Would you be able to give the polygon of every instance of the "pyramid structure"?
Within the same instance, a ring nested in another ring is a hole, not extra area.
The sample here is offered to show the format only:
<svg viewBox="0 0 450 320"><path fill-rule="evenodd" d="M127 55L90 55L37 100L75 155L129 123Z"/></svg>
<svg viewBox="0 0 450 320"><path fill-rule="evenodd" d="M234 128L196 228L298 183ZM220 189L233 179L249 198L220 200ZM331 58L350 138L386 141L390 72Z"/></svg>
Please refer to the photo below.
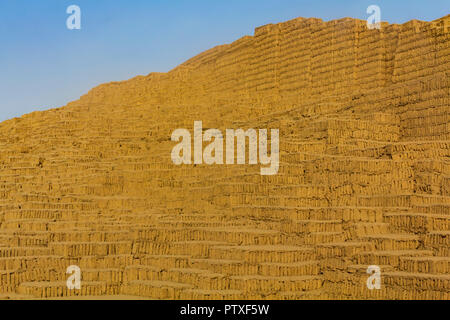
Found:
<svg viewBox="0 0 450 320"><path fill-rule="evenodd" d="M450 87L450 15L433 22L411 21L402 25L382 23L381 29L368 30L365 21L348 18L327 22L302 18L256 28L255 34L204 52L167 73L154 73L126 81L103 84L63 108L38 112L0 123L0 295L4 298L138 297L160 299L450 299ZM280 129L280 167L277 175L261 176L257 165L174 165L171 159L171 133L178 128L191 128L199 119L205 128ZM66 269L73 264L82 268L82 289L68 290ZM381 268L381 290L367 289L367 268L373 264Z"/></svg>

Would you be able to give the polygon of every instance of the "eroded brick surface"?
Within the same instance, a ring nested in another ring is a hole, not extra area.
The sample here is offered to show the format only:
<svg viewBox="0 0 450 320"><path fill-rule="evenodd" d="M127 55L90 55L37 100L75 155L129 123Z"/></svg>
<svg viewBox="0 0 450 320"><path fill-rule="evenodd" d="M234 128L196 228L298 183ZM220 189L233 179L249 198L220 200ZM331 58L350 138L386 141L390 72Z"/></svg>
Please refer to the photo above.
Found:
<svg viewBox="0 0 450 320"><path fill-rule="evenodd" d="M403 25L383 25L381 30L368 30L365 21L346 19L328 22L303 18L257 28L254 35L203 53L166 74L152 74L117 83L103 84L64 108L30 114L0 124L0 291L3 298L58 298L74 296L138 296L157 299L354 299L358 298L421 299L450 299L449 215L450 211L450 124L449 85L450 56L449 33L437 28L444 23L412 21ZM171 160L171 133L178 128L192 129L194 120L202 120L205 128L280 128L280 169L277 176L260 176L258 166L241 165L227 166L175 166ZM77 264L82 270L82 291L66 289L66 267ZM382 290L367 290L367 266L375 264L382 268Z"/></svg>

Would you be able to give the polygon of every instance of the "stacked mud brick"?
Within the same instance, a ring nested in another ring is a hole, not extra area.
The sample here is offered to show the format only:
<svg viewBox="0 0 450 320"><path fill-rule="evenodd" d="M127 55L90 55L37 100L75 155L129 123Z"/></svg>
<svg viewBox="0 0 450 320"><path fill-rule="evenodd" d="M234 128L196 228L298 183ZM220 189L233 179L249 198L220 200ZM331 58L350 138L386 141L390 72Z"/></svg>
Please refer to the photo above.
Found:
<svg viewBox="0 0 450 320"><path fill-rule="evenodd" d="M412 21L402 25L383 24L381 30L368 30L366 22L347 18L328 22L317 19L299 19L258 28L255 34L205 52L165 74L151 74L123 82L104 84L63 108L30 114L0 123L0 293L3 298L53 298L109 296L167 299L450 299L450 103L449 96L450 44L449 16L433 22ZM192 129L194 121L202 120L204 128L232 129L243 128L280 129L280 174L261 177L259 165L177 166L171 162L171 133L178 128ZM82 270L82 290L68 290L66 268L77 264ZM371 265L381 266L382 290L368 290L366 269Z"/></svg>

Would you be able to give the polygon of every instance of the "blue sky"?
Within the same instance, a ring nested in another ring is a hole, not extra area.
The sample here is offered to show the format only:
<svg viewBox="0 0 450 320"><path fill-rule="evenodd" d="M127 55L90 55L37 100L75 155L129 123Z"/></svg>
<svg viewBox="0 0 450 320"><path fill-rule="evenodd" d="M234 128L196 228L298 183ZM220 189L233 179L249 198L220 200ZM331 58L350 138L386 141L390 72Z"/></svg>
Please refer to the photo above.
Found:
<svg viewBox="0 0 450 320"><path fill-rule="evenodd" d="M0 0L0 121L34 111L62 106L76 99L93 87L104 82L125 80L138 75L145 75L151 72L166 72L195 55L214 46L231 42L245 35L252 35L255 27L270 23L282 22L297 17L318 17L327 21L344 17L367 19L366 8L373 3L381 7L382 20L392 23L401 23L414 19L430 21L450 13L450 0L229 0L38 0ZM82 9L82 30L70 30L66 29L67 7L74 4Z"/></svg>

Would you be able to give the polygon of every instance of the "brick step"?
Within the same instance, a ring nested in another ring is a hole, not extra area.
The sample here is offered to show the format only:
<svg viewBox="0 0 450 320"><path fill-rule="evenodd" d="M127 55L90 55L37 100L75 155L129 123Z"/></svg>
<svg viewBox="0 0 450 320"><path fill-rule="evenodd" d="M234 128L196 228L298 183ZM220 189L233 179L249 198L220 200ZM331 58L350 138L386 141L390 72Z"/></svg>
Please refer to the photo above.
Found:
<svg viewBox="0 0 450 320"><path fill-rule="evenodd" d="M120 291L122 294L139 296L144 297L161 300L169 300L182 299L182 292L186 290L195 289L191 285L167 281L131 281L122 287Z"/></svg>
<svg viewBox="0 0 450 320"><path fill-rule="evenodd" d="M323 271L323 276L327 279L326 282L328 284L334 284L338 283L344 285L352 287L363 285L367 287L366 282L370 275L367 272L369 265L350 265L352 264L346 266L342 269L334 269L336 270L329 269ZM391 266L387 265L379 265L382 277L386 272L391 272L395 269Z"/></svg>
<svg viewBox="0 0 450 320"><path fill-rule="evenodd" d="M450 256L450 230L445 231L432 231L427 233L424 237L424 244L426 249L434 250L435 255L442 256Z"/></svg>
<svg viewBox="0 0 450 320"><path fill-rule="evenodd" d="M425 233L431 231L448 231L450 228L450 215L427 214L425 213L388 213L384 215L386 223L388 223L396 230L405 232L418 233Z"/></svg>
<svg viewBox="0 0 450 320"><path fill-rule="evenodd" d="M238 300L242 299L242 297L246 296L243 291L235 290L211 290L189 289L183 289L179 295L179 299L184 300L214 300L227 301ZM257 299L262 297L256 294L253 296L248 297L252 299Z"/></svg>
<svg viewBox="0 0 450 320"><path fill-rule="evenodd" d="M252 195L253 194L264 195L268 196L279 192L285 195L296 197L316 197L320 198L325 196L325 194L329 191L329 187L321 185L306 184L300 185L281 185L261 184L239 183L241 184L235 183L237 184L225 184L216 186L214 190L214 194L219 195L248 194Z"/></svg>
<svg viewBox="0 0 450 320"><path fill-rule="evenodd" d="M309 261L315 260L316 256L313 249L309 248L293 246L275 245L277 246L265 245L255 245L253 246L215 246L211 248L209 258L214 259L230 259L244 261L251 264L268 262L289 263Z"/></svg>
<svg viewBox="0 0 450 320"><path fill-rule="evenodd" d="M429 250L423 250L413 249L411 250L381 250L377 251L361 252L357 254L353 257L353 261L359 264L366 265L389 265L398 268L400 264L400 259L403 257L419 257L421 256L428 257L433 255L433 251Z"/></svg>
<svg viewBox="0 0 450 320"><path fill-rule="evenodd" d="M364 275L367 274L368 265L354 264L352 264L347 266L346 271L347 273L355 275L356 274L360 275ZM381 273L383 274L387 272L391 272L396 271L394 267L390 265L378 265L380 268Z"/></svg>
<svg viewBox="0 0 450 320"><path fill-rule="evenodd" d="M34 235L32 234L28 235L13 233L7 232L9 233L0 233L0 242L3 246L20 247L47 247L49 240L49 234L44 234L42 233L38 235Z"/></svg>
<svg viewBox="0 0 450 320"><path fill-rule="evenodd" d="M307 234L313 232L342 232L343 228L342 221L338 220L293 220L286 223L282 223L280 226L280 231L288 233L302 233Z"/></svg>
<svg viewBox="0 0 450 320"><path fill-rule="evenodd" d="M18 256L14 257L0 258L0 270L31 270L35 269L44 270L50 269L55 270L64 270L71 265L76 265L83 269L92 269L97 267L105 269L112 266L117 267L125 267L131 265L152 265L174 267L186 267L189 263L189 256L180 256L136 255L126 254L118 255L110 254L105 256L100 255L76 257L69 257L53 255L29 256Z"/></svg>
<svg viewBox="0 0 450 320"><path fill-rule="evenodd" d="M348 226L346 232L349 234L348 238L356 239L360 239L364 237L364 236L382 234L388 234L390 231L390 225L387 223L375 223L360 222L356 223L352 223Z"/></svg>
<svg viewBox="0 0 450 320"><path fill-rule="evenodd" d="M129 301L144 300L153 300L146 297L135 296L131 295L127 295L121 294L120 293L116 295L94 296L96 295L73 295L69 296L57 297L39 298L38 300L44 300L71 301L90 301L94 300L99 301L97 300L103 301L101 300L110 301L126 301L131 300ZM122 287L121 285L120 290L122 290L123 286ZM36 299L38 298L33 298Z"/></svg>
<svg viewBox="0 0 450 320"><path fill-rule="evenodd" d="M279 206L259 206L246 205L242 206L232 206L231 211L233 217L234 217L265 219L271 219L275 221L292 220L335 220L344 216L345 212L345 208L310 208Z"/></svg>
<svg viewBox="0 0 450 320"><path fill-rule="evenodd" d="M120 254L127 254L131 253L132 245L131 241L122 241L120 242L55 242L49 244L49 249L56 255L68 257L78 257L95 255L99 255L103 256L111 254L115 255Z"/></svg>
<svg viewBox="0 0 450 320"><path fill-rule="evenodd" d="M392 287L408 289L439 291L442 291L450 287L450 274L432 274L420 273L398 272L388 272L383 274L384 282L388 286Z"/></svg>
<svg viewBox="0 0 450 320"><path fill-rule="evenodd" d="M225 228L222 226L218 228L206 228L202 227L192 228L175 228L169 229L166 227L155 227L140 231L138 234L139 239L143 241L150 240L153 242L166 242L189 241L207 241L233 243L239 243L244 245L263 244L278 244L283 242L288 237L278 230L268 230L253 228L244 228L240 226L236 227L236 226Z"/></svg>
<svg viewBox="0 0 450 320"><path fill-rule="evenodd" d="M50 242L54 242L71 243L69 242L78 243L85 243L90 242L94 243L99 242L121 242L128 241L133 238L133 234L131 232L122 230L118 231L95 231L83 230L85 231L77 230L72 230L68 231L53 231L48 233L49 239Z"/></svg>
<svg viewBox="0 0 450 320"><path fill-rule="evenodd" d="M47 231L49 227L49 225L52 221L51 220L39 219L22 219L18 220L6 220L2 222L0 230L16 230L37 231Z"/></svg>
<svg viewBox="0 0 450 320"><path fill-rule="evenodd" d="M412 207L411 210L412 212L425 213L435 214L447 216L450 214L450 205L440 204L435 204L437 205L430 204L432 205L417 205Z"/></svg>
<svg viewBox="0 0 450 320"><path fill-rule="evenodd" d="M45 256L50 255L51 252L50 248L46 247L0 247L0 258L16 257L31 256Z"/></svg>
<svg viewBox="0 0 450 320"><path fill-rule="evenodd" d="M8 293L0 294L0 300L19 300L17 301L26 300L32 300L36 299L36 298L30 295L16 294L18 293L12 292L10 293Z"/></svg>
<svg viewBox="0 0 450 320"><path fill-rule="evenodd" d="M410 290L400 287L393 287L382 284L381 290L368 290L366 282L368 274L360 283L355 285L343 283L327 283L323 285L328 295L327 299L352 300L431 300L446 300L450 299L449 291L435 290Z"/></svg>
<svg viewBox="0 0 450 320"><path fill-rule="evenodd" d="M129 266L125 272L125 277L126 281L167 281L187 284L191 285L197 289L210 290L223 290L228 288L229 279L223 274L219 273L213 273L207 270L190 268L171 268L171 269L148 266Z"/></svg>
<svg viewBox="0 0 450 320"><path fill-rule="evenodd" d="M218 228L226 226L235 227L242 227L243 223L238 221L232 222L233 221L225 222L226 221L220 222L216 222L200 221L202 220L196 221L187 221L189 222L177 221L175 217L172 221L168 220L164 221L158 221L158 227L165 228L187 228L185 229L194 228Z"/></svg>
<svg viewBox="0 0 450 320"><path fill-rule="evenodd" d="M327 292L326 293L322 286L321 288L315 290L301 291L283 291L271 293L263 295L262 299L273 300L291 300L289 301L306 300L310 301L313 300L328 300L329 296Z"/></svg>
<svg viewBox="0 0 450 320"><path fill-rule="evenodd" d="M53 269L42 267L44 268L25 269L10 271L0 270L0 287L12 287L16 288L22 283L31 281L52 282L65 281L69 277L66 273L66 269L69 265L62 268ZM90 269L85 268L81 269L83 281L100 282L119 284L123 282L124 276L123 268Z"/></svg>
<svg viewBox="0 0 450 320"><path fill-rule="evenodd" d="M42 255L36 256L31 255L27 256L4 257L0 258L0 270L5 270L9 271L14 270L25 270L42 269L44 270L49 269L66 270L67 267L71 265L79 265L80 261L79 259L61 257L61 256Z"/></svg>
<svg viewBox="0 0 450 320"><path fill-rule="evenodd" d="M109 284L102 282L94 282L82 281L81 290L69 290L65 281L61 282L47 282L27 282L21 283L17 289L17 293L23 295L29 295L38 298L43 299L65 297L90 296L109 296L118 295L120 291L120 286L116 284Z"/></svg>
<svg viewBox="0 0 450 320"><path fill-rule="evenodd" d="M231 206L241 206L246 205L263 206L296 207L294 206L317 207L323 207L329 204L327 198L323 197L315 197L273 196L260 196L252 194L235 194L237 195L223 196L223 195L215 197L215 201L224 201L225 204L229 204Z"/></svg>
<svg viewBox="0 0 450 320"><path fill-rule="evenodd" d="M70 230L79 231L99 231L97 232L106 231L112 232L114 231L123 232L124 228L128 227L128 224L113 222L115 221L106 219L101 221L96 220L86 221L76 221L72 222L66 221L61 221L53 223L48 224L48 231L53 232L62 232Z"/></svg>
<svg viewBox="0 0 450 320"><path fill-rule="evenodd" d="M153 241L139 242L137 241L133 243L133 253L139 255L188 255L193 258L201 258L208 257L212 248L216 246L221 246L228 245L228 243L215 241L187 241L165 242L151 242Z"/></svg>
<svg viewBox="0 0 450 320"><path fill-rule="evenodd" d="M120 231L114 232L102 231L74 230L62 232L28 231L24 231L19 233L14 231L9 230L6 232L0 232L0 241L10 244L19 243L24 246L46 246L51 242L105 242L124 241L134 237L129 231ZM25 243L31 243L28 245Z"/></svg>
<svg viewBox="0 0 450 320"><path fill-rule="evenodd" d="M259 267L259 275L264 276L275 277L294 276L315 275L319 275L320 271L320 267L318 261L306 261L308 262L284 263L261 263Z"/></svg>
<svg viewBox="0 0 450 320"><path fill-rule="evenodd" d="M359 196L357 202L358 206L368 206L391 207L410 207L420 205L446 205L450 204L450 196L428 195L410 194L408 195L397 195Z"/></svg>
<svg viewBox="0 0 450 320"><path fill-rule="evenodd" d="M374 246L369 242L347 241L349 242L339 242L316 244L315 251L317 255L317 258L322 259L351 257L365 251L372 250Z"/></svg>
<svg viewBox="0 0 450 320"><path fill-rule="evenodd" d="M279 291L288 291L297 292L318 290L318 289L322 288L323 280L320 276L299 276L277 277L257 276L254 275L250 276L231 276L229 282L230 289L236 289L251 293L256 292L266 294Z"/></svg>
<svg viewBox="0 0 450 320"><path fill-rule="evenodd" d="M341 297L340 299L350 298L355 299L392 299L395 297L397 299L441 299L446 296L448 297L449 292L441 289L448 287L450 279L450 275L439 275L419 273L413 273L394 271L392 266L388 265L379 265L381 272L380 276L381 282L381 290L369 290L367 287L367 280L369 276L367 272L368 265L354 265L349 267L341 272L331 271L325 272L324 276L327 280L324 286L328 292L335 292L335 295ZM340 289L342 292L338 293Z"/></svg>
<svg viewBox="0 0 450 320"><path fill-rule="evenodd" d="M384 251L389 250L409 250L418 249L421 245L421 241L419 236L406 234L386 234L382 235L372 235L364 236L363 239L370 242L374 247L375 250L380 250Z"/></svg>
<svg viewBox="0 0 450 320"><path fill-rule="evenodd" d="M46 231L51 232L63 232L68 230L93 231L111 231L109 232L118 231L123 231L124 227L128 227L128 224L120 223L105 219L103 222L93 220L91 221L76 221L72 222L64 221L35 221L31 220L11 221L6 221L2 223L3 230L0 231L11 232L40 232Z"/></svg>
<svg viewBox="0 0 450 320"><path fill-rule="evenodd" d="M151 266L163 268L186 268L190 266L191 259L190 255L136 255L131 257L134 263L129 264L127 265L132 265ZM124 266L122 263L118 266Z"/></svg>
<svg viewBox="0 0 450 320"><path fill-rule="evenodd" d="M0 270L0 287L7 292L14 292L20 284L25 282L32 281L63 281L65 278L65 269L64 273L60 270L53 270L41 268L40 269L24 270L26 269L16 270Z"/></svg>
<svg viewBox="0 0 450 320"><path fill-rule="evenodd" d="M309 233L300 235L300 238L295 240L293 243L297 244L304 244L311 247L317 244L333 243L340 242L344 242L348 240L348 236L343 232L313 232Z"/></svg>
<svg viewBox="0 0 450 320"><path fill-rule="evenodd" d="M160 215L156 216L158 223L179 221L177 222L226 222L231 220L230 218L222 214L210 214L188 213L183 213L181 214L168 214Z"/></svg>
<svg viewBox="0 0 450 320"><path fill-rule="evenodd" d="M237 260L211 259L206 258L202 259L190 259L189 264L191 268L196 269L201 269L206 270L212 273L220 273L226 275L237 275L258 274L259 270L258 264L251 264L244 261Z"/></svg>
<svg viewBox="0 0 450 320"><path fill-rule="evenodd" d="M74 221L77 217L76 212L72 210L52 209L22 209L18 210L14 209L15 210L4 210L4 217L5 221L12 220L26 219L47 220L53 221L56 220L69 220Z"/></svg>
<svg viewBox="0 0 450 320"><path fill-rule="evenodd" d="M411 257L406 256L404 257L400 257L399 262L399 270L411 273L436 274L450 274L450 257L425 256L421 256Z"/></svg>
<svg viewBox="0 0 450 320"><path fill-rule="evenodd" d="M73 202L51 201L53 202L43 201L44 202L30 200L23 201L20 205L21 210L32 211L36 210L38 211L45 210L43 211L52 210L60 210L64 214L65 210L72 211L75 215L75 212L80 211L88 212L93 211L99 209L97 205L92 203L86 202L79 202L73 201Z"/></svg>
<svg viewBox="0 0 450 320"><path fill-rule="evenodd" d="M203 259L190 259L191 268L204 269L214 273L221 273L227 275L250 275L273 276L305 275L317 275L319 272L319 265L317 261L313 261L289 263L258 263L252 264L237 260Z"/></svg>
<svg viewBox="0 0 450 320"><path fill-rule="evenodd" d="M124 270L123 266L117 266L116 268L112 267L104 269L94 268L96 269L89 269L85 268L81 269L83 283L84 281L91 282L102 282L110 284L122 284L124 280Z"/></svg>

